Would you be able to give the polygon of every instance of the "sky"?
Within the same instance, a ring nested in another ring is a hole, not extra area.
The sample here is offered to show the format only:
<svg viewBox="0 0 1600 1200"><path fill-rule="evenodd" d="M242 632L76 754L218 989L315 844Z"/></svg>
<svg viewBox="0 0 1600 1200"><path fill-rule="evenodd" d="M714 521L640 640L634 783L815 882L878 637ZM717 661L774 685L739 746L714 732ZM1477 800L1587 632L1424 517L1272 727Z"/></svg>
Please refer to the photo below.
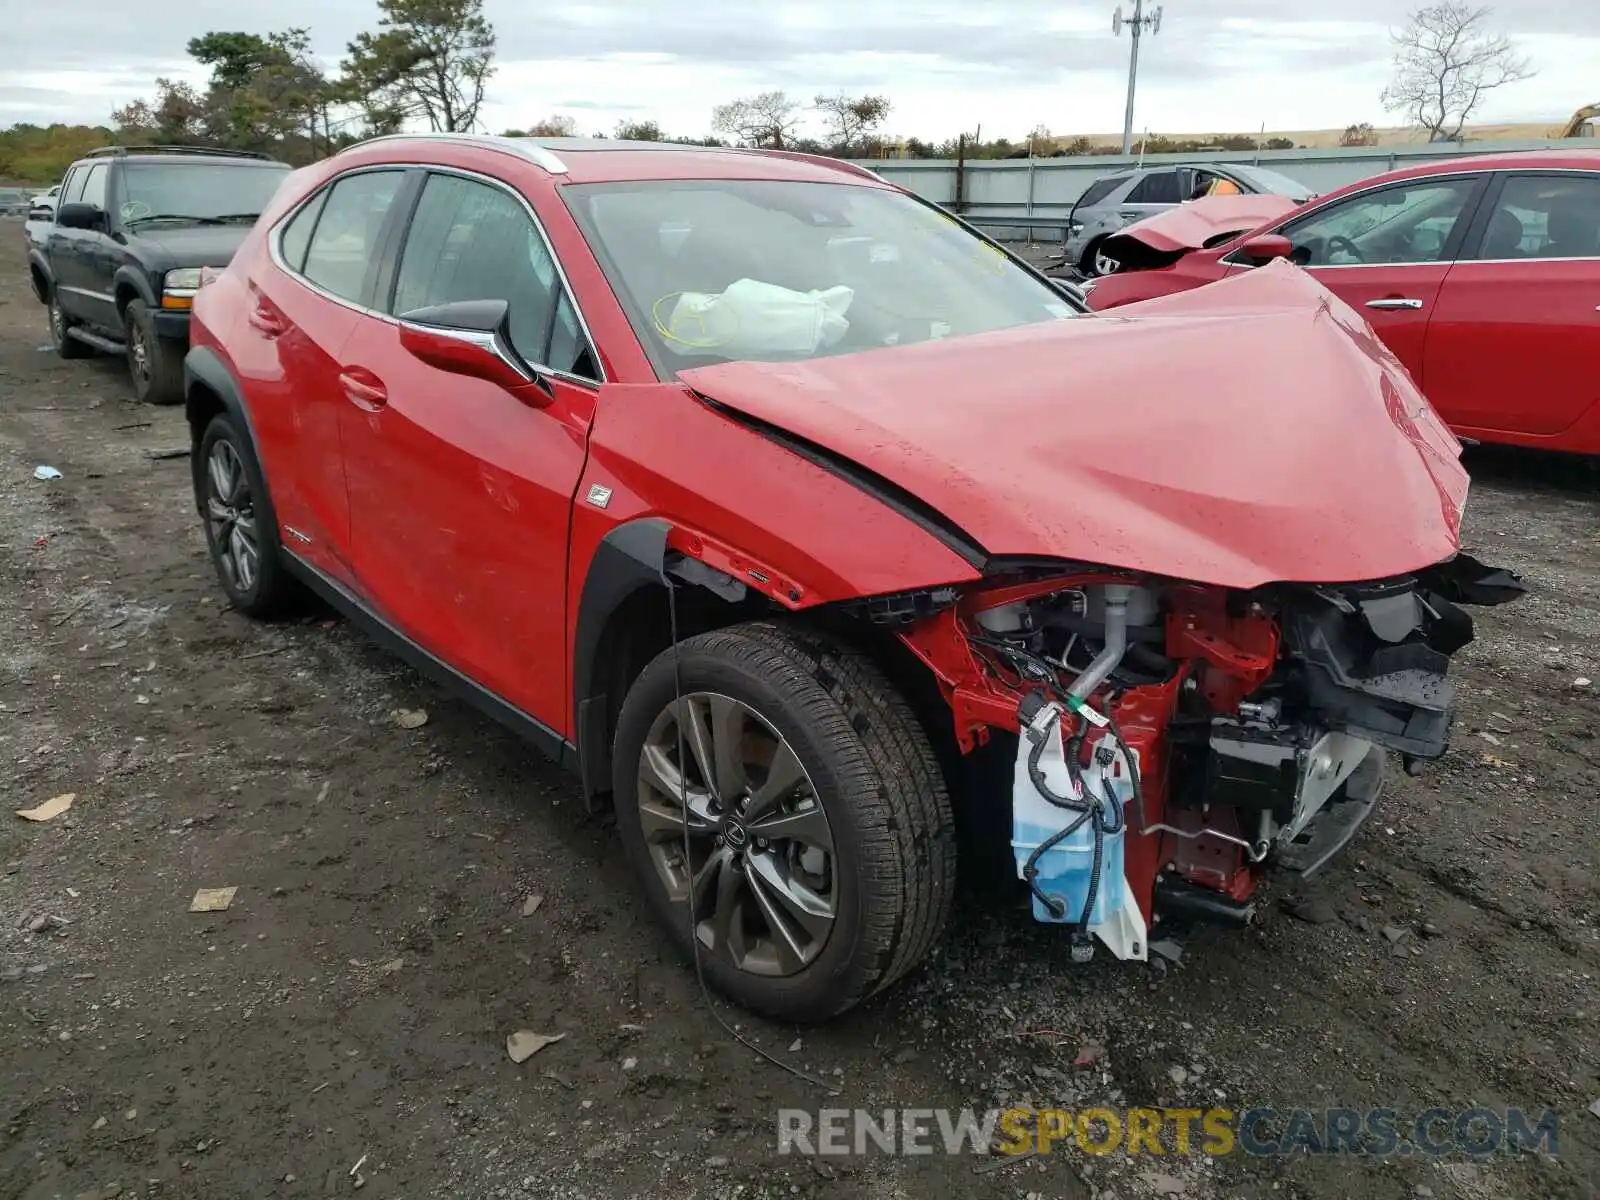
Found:
<svg viewBox="0 0 1600 1200"><path fill-rule="evenodd" d="M526 126L552 113L572 116L583 133L610 132L619 120L653 119L675 135L708 133L714 104L775 87L807 102L818 93L884 93L894 104L885 132L937 141L963 131L1018 138L1040 124L1059 134L1113 133L1122 129L1130 37L1112 34L1112 0L835 0L831 3L740 0L485 0L485 14L498 31L497 69L481 119L491 131ZM1393 52L1388 29L1403 13L1397 0L1345 0L1333 5L1290 0L1170 0L1158 35L1142 39L1135 128L1163 134L1340 128L1352 123L1398 124L1378 102ZM157 75L203 82L204 74L183 52L188 38L214 30L266 31L305 24L323 64L333 68L351 37L377 23L373 0L285 0L246 8L219 0L184 0L152 21L148 7L111 0L27 5L0 46L0 128L15 122L108 123L111 110L151 91ZM1537 77L1494 93L1475 121L1559 123L1581 104L1600 99L1600 28L1574 0L1504 0L1491 18L1535 62Z"/></svg>

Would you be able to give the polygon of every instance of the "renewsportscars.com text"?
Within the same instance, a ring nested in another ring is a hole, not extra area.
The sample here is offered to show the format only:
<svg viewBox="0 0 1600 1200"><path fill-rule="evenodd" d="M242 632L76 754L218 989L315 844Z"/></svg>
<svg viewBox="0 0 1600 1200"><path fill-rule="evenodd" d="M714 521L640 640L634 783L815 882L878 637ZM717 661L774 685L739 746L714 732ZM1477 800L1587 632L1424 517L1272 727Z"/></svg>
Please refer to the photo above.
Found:
<svg viewBox="0 0 1600 1200"><path fill-rule="evenodd" d="M1223 1156L1239 1153L1260 1157L1351 1154L1378 1157L1422 1155L1478 1157L1504 1151L1538 1152L1558 1156L1558 1117L1554 1111L1431 1108L1409 1117L1391 1108L1272 1109L1093 1107L1082 1109L1049 1108L965 1109L781 1109L777 1119L779 1153L817 1156L1047 1153L1072 1150L1092 1155Z"/></svg>

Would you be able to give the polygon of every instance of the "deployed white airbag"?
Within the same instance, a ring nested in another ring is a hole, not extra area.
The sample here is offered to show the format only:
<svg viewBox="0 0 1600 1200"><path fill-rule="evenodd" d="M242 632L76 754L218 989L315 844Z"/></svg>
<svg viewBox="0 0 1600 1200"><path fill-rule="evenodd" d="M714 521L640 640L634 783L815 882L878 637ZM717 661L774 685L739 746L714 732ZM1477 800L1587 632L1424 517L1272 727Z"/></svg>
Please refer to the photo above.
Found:
<svg viewBox="0 0 1600 1200"><path fill-rule="evenodd" d="M675 347L708 350L736 359L811 355L838 342L850 328L845 315L853 299L853 290L845 286L802 292L744 277L717 294L686 292L679 295L659 330Z"/></svg>

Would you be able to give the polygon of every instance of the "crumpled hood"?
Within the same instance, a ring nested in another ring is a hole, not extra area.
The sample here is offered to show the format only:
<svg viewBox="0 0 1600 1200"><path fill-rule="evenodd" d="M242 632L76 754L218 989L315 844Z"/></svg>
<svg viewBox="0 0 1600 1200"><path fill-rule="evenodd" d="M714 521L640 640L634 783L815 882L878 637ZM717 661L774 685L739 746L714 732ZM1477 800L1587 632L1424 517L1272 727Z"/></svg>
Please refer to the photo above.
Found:
<svg viewBox="0 0 1600 1200"><path fill-rule="evenodd" d="M1280 195L1249 194L1203 197L1179 205L1124 227L1114 236L1133 239L1159 252L1185 252L1202 248L1212 239L1224 234L1248 232L1272 221L1298 207L1296 200Z"/></svg>
<svg viewBox="0 0 1600 1200"><path fill-rule="evenodd" d="M1340 582L1378 579L1418 569L1454 555L1468 479L1458 460L1459 445L1398 363L1356 313L1296 267L1278 262L1221 283L1101 315L1047 322L994 333L793 363L729 363L682 372L683 383L726 408L765 422L874 472L941 513L993 555L1061 557L1243 589L1275 581ZM792 520L804 520L804 498L796 496Z"/></svg>

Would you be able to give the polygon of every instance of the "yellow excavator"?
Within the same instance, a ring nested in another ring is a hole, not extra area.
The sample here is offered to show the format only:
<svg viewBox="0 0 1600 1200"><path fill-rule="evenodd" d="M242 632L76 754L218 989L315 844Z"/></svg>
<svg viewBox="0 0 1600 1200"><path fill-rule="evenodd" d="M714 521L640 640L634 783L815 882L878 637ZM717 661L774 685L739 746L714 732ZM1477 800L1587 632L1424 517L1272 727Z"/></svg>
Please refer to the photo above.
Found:
<svg viewBox="0 0 1600 1200"><path fill-rule="evenodd" d="M1600 117L1600 101L1578 109L1567 124L1558 131L1553 131L1553 137L1564 139L1595 136L1596 132L1594 126L1591 122Z"/></svg>

